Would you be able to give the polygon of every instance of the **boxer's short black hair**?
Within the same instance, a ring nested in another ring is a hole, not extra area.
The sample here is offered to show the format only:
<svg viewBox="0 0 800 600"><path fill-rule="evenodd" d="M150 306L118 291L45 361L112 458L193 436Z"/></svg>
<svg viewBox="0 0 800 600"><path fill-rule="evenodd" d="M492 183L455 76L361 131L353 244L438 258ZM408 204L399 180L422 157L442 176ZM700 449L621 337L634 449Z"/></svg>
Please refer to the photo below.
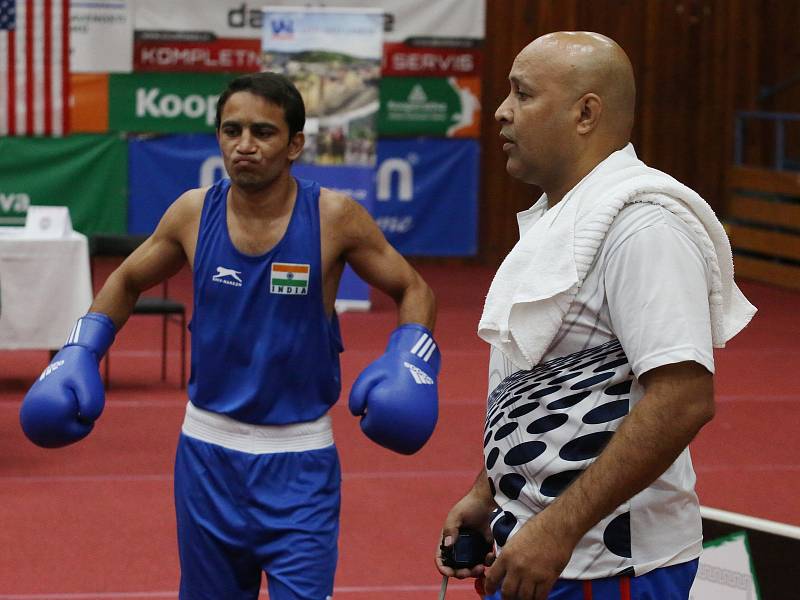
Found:
<svg viewBox="0 0 800 600"><path fill-rule="evenodd" d="M225 104L232 94L242 91L247 91L283 108L286 121L288 125L290 138L296 133L303 130L305 122L305 106L301 95L290 79L281 74L269 72L259 72L240 76L232 80L220 96L217 103L215 125L217 132L221 125L221 116Z"/></svg>

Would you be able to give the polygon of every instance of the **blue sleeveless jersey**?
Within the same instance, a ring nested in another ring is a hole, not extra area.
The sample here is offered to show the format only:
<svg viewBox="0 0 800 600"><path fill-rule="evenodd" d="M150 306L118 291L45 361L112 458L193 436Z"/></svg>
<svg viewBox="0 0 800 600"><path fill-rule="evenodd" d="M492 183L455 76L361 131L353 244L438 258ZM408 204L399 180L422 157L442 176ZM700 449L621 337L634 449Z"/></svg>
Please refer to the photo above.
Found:
<svg viewBox="0 0 800 600"><path fill-rule="evenodd" d="M189 398L194 405L247 423L276 425L309 421L321 417L338 398L341 388L339 357L342 347L337 317L327 318L323 302L319 204L320 186L313 182L299 179L295 205L284 237L267 253L257 256L243 254L234 247L227 228L227 195L231 181L224 179L208 189L203 206L194 261L194 300L191 324L191 375L189 383Z"/></svg>

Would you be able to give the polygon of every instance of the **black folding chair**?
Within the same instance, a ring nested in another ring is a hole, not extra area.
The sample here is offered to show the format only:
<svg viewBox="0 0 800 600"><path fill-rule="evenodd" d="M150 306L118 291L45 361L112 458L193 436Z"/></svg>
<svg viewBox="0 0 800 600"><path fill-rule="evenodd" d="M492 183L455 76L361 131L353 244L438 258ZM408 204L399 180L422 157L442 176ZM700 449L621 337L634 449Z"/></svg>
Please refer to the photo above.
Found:
<svg viewBox="0 0 800 600"><path fill-rule="evenodd" d="M180 325L181 341L180 387L185 388L186 354L186 309L184 304L168 297L168 279L159 286L161 292L157 295L143 295L138 298L131 315L162 315L162 344L161 380L166 382L167 364L168 330L168 322L171 321ZM92 278L94 282L96 258L115 258L121 261L135 250L148 237L144 235L114 234L92 234L89 240ZM110 386L110 350L105 357L105 385L108 390Z"/></svg>

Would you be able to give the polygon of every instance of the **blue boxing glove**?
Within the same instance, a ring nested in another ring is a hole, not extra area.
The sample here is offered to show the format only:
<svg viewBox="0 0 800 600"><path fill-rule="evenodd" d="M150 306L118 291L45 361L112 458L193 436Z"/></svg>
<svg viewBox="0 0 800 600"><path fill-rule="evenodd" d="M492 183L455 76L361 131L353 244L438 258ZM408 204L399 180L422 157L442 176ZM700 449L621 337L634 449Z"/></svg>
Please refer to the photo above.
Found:
<svg viewBox="0 0 800 600"><path fill-rule="evenodd" d="M363 371L352 386L349 399L349 409L354 416L362 415L360 425L363 432L377 444L402 454L413 454L425 444L434 430L438 416L438 395L436 378L440 368L441 356L430 330L418 324L404 324L395 329L391 336L384 355L373 362Z"/></svg>
<svg viewBox="0 0 800 600"><path fill-rule="evenodd" d="M114 324L106 314L91 312L78 320L64 346L56 355L27 393L23 400L20 412L20 422L25 435L36 445L47 448L62 447L80 440L90 433L104 406L104 389L98 368L99 362L113 341L115 334Z"/></svg>

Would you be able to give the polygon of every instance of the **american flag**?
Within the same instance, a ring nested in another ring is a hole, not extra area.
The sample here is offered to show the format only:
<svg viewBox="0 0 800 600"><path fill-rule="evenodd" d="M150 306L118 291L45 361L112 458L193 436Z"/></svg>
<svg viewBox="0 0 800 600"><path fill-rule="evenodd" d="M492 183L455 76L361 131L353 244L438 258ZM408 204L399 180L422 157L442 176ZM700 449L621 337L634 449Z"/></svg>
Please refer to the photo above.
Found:
<svg viewBox="0 0 800 600"><path fill-rule="evenodd" d="M69 0L0 0L0 135L63 135L68 130L69 58Z"/></svg>

